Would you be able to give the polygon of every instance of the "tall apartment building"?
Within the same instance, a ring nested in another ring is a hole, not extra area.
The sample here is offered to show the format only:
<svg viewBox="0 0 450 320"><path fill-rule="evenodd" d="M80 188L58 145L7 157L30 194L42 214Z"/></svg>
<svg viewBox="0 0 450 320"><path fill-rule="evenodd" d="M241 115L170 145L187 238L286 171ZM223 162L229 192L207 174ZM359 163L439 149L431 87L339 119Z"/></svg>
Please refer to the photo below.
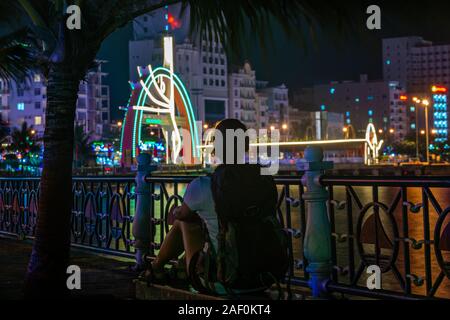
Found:
<svg viewBox="0 0 450 320"><path fill-rule="evenodd" d="M43 136L45 125L45 112L47 104L47 90L45 79L39 74L34 74L28 81L24 81L20 83L12 82L8 85L4 82L0 81L2 99L1 116L1 120L5 122L12 128L16 127L19 128L24 122L33 127L38 136ZM102 72L101 65L106 61L101 61L95 69L89 71L86 77L80 84L76 112L76 122L84 127L86 133L91 133L94 139L99 139L110 124L110 107L109 86L103 85L102 80L107 74Z"/></svg>
<svg viewBox="0 0 450 320"><path fill-rule="evenodd" d="M248 128L263 129L267 129L271 127L281 130L284 124L287 125L289 114L289 104L288 91L287 87L283 85L274 87L269 87L267 81L256 80L256 72L252 68L250 62L245 62L243 67L237 67L229 75L229 116L241 120ZM288 132L283 133L288 134Z"/></svg>
<svg viewBox="0 0 450 320"><path fill-rule="evenodd" d="M383 39L383 70L384 80L389 81L399 81L400 85L410 93L428 93L430 89L433 85L437 85L450 86L450 44L435 45L432 41L427 41L420 37L403 37L401 38L395 38Z"/></svg>
<svg viewBox="0 0 450 320"><path fill-rule="evenodd" d="M257 128L257 124L259 109L256 104L256 75L249 62L246 62L242 68L236 68L229 76L229 96L230 100L229 109L229 115L234 118L240 120L249 128Z"/></svg>
<svg viewBox="0 0 450 320"><path fill-rule="evenodd" d="M289 120L289 91L285 84L280 84L282 85L271 87L263 87L259 90L263 92L269 97L267 103L268 107L267 110L268 122L270 126L274 126L280 130L285 123L286 125Z"/></svg>

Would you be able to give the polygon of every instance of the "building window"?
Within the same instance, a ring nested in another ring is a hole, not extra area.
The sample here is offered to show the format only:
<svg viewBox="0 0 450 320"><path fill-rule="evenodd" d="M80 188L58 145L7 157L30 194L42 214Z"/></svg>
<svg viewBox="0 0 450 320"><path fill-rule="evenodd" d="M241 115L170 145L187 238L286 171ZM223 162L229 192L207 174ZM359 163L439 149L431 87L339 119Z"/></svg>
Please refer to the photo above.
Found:
<svg viewBox="0 0 450 320"><path fill-rule="evenodd" d="M42 125L42 117L40 116L35 116L34 121L35 125Z"/></svg>
<svg viewBox="0 0 450 320"><path fill-rule="evenodd" d="M225 80L222 80L221 83L222 87L225 87Z"/></svg>
<svg viewBox="0 0 450 320"><path fill-rule="evenodd" d="M207 80L205 77L203 80L203 84L206 85L207 85Z"/></svg>
<svg viewBox="0 0 450 320"><path fill-rule="evenodd" d="M41 109L41 102L35 102L35 109Z"/></svg>
<svg viewBox="0 0 450 320"><path fill-rule="evenodd" d="M17 104L17 110L22 111L24 111L25 107L25 104L22 102L18 103Z"/></svg>
<svg viewBox="0 0 450 320"><path fill-rule="evenodd" d="M35 88L34 93L35 96L39 96L41 93L41 89L39 88Z"/></svg>
<svg viewBox="0 0 450 320"><path fill-rule="evenodd" d="M34 77L34 82L40 82L41 80L40 75L39 74L35 74Z"/></svg>

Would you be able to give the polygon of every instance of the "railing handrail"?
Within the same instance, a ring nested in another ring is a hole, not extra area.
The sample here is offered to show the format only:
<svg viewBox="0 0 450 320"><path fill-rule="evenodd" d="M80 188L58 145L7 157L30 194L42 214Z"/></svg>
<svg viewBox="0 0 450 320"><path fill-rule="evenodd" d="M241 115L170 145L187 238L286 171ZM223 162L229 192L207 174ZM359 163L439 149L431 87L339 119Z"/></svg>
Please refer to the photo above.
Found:
<svg viewBox="0 0 450 320"><path fill-rule="evenodd" d="M450 188L450 176L422 176L418 177L396 176L345 176L325 175L320 178L320 182L326 186L345 186L349 185L356 186L415 187L427 187ZM178 176L167 176L163 175L147 176L144 180L149 183L189 183L194 179L201 176L206 176L206 174L198 174L200 175ZM72 181L81 182L79 181L100 182L133 182L135 178L131 176L77 176L72 178ZM302 176L274 176L275 183L280 184L300 182ZM5 181L40 181L41 177L0 177L0 182Z"/></svg>
<svg viewBox="0 0 450 320"><path fill-rule="evenodd" d="M331 185L336 186L374 186L397 187L425 187L450 188L450 176L422 176L418 177L396 176L339 176L325 175L320 178L320 182L327 187Z"/></svg>

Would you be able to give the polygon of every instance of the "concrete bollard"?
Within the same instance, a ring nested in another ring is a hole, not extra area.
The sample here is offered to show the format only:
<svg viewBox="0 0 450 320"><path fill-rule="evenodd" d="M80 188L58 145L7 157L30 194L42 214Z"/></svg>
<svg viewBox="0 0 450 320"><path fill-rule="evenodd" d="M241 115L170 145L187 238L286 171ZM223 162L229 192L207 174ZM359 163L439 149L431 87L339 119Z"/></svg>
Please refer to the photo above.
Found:
<svg viewBox="0 0 450 320"><path fill-rule="evenodd" d="M304 255L308 262L307 271L310 275L309 284L314 298L326 297L326 283L330 279L332 270L331 247L331 231L327 207L328 195L326 188L321 185L319 180L324 171L333 168L333 162L323 162L323 149L317 146L309 147L305 151L305 158L306 162L299 164L299 169L305 171L302 182L307 189L302 197L305 201L307 217L306 228L304 240Z"/></svg>
<svg viewBox="0 0 450 320"><path fill-rule="evenodd" d="M152 185L145 181L145 177L149 175L156 170L156 166L152 166L151 163L152 157L148 154L141 154L137 157L138 167L137 174L135 179L136 183L135 193L136 197L136 205L134 218L133 220L132 233L135 239L135 245L134 245L136 252L135 256L136 258L136 269L141 270L144 266L145 261L143 259L145 255L151 253L153 238L154 237L153 233L152 222L154 214L153 212L152 197L153 190Z"/></svg>

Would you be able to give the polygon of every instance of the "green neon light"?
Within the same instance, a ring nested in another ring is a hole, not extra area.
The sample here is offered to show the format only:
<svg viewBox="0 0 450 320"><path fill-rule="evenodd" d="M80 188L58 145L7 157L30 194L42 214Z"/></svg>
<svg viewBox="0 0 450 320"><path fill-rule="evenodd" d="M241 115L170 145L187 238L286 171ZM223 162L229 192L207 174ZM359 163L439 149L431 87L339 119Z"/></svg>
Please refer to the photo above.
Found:
<svg viewBox="0 0 450 320"><path fill-rule="evenodd" d="M157 119L147 118L145 121L146 124L158 125L162 125L162 121L159 119Z"/></svg>
<svg viewBox="0 0 450 320"><path fill-rule="evenodd" d="M175 86L180 93L184 105L187 106L187 113L189 126L191 131L192 151L194 157L198 156L199 152L198 147L200 144L199 140L197 127L192 105L189 95L182 81L177 75L173 73ZM135 153L136 147L136 129L138 136L138 141L140 141L141 130L142 120L143 111L141 109L140 119L141 121L137 122L138 117L138 113L136 113L135 121L133 131L133 158L137 155ZM161 67L157 67L153 72L155 78L159 76L164 77L170 79L171 72L167 68ZM145 90L141 90L138 100L138 105L144 106L147 99L147 95L144 95ZM145 85L147 86L151 80L152 76L150 74L145 81ZM157 74L158 72L162 72L162 75Z"/></svg>
<svg viewBox="0 0 450 320"><path fill-rule="evenodd" d="M132 154L133 158L136 158L136 132L134 131L133 137L132 146L133 144ZM136 129L138 120L139 112L136 112L135 116L134 125L134 130L135 130ZM139 124L139 128L140 130L140 126Z"/></svg>
<svg viewBox="0 0 450 320"><path fill-rule="evenodd" d="M143 111L142 110L138 113L140 113L139 120L139 124L143 123L142 122L143 115ZM140 144L141 140L141 130L139 130L138 133L138 144Z"/></svg>

